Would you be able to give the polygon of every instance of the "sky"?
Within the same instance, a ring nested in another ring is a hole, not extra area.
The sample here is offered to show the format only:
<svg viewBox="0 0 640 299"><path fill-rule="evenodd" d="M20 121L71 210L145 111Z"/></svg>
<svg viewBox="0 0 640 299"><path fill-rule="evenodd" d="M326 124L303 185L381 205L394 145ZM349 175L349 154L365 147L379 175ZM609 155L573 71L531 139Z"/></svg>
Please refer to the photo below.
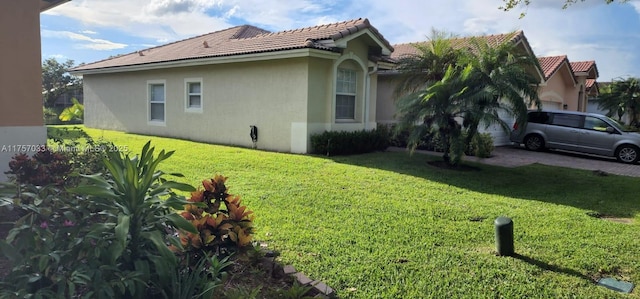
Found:
<svg viewBox="0 0 640 299"><path fill-rule="evenodd" d="M531 0L531 5L518 7L508 12L501 11L502 0L262 0L73 0L41 14L42 59L55 58L59 61L74 60L76 64L93 62L120 54L124 54L239 25L249 24L274 32L368 17L371 24L392 44L426 41L433 29L450 33L461 37L478 35L507 33L516 30L523 30L536 56L567 55L570 61L595 60L600 75L598 81L605 82L615 78L640 77L640 0L632 0L623 4L617 3L606 5L604 0L585 0L562 10L563 0Z"/></svg>

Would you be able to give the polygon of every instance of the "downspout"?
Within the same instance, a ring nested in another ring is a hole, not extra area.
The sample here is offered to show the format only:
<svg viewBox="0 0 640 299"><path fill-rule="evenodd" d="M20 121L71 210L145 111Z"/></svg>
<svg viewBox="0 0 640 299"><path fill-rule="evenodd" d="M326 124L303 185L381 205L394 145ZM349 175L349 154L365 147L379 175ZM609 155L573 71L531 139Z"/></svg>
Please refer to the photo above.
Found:
<svg viewBox="0 0 640 299"><path fill-rule="evenodd" d="M369 111L370 91L370 87L371 75L372 75L377 72L378 68L378 67L377 63L373 66L373 70L367 73L365 87L366 87L365 94L365 103L364 108L365 112L364 117L364 126L365 130L369 130L369 116L370 112Z"/></svg>

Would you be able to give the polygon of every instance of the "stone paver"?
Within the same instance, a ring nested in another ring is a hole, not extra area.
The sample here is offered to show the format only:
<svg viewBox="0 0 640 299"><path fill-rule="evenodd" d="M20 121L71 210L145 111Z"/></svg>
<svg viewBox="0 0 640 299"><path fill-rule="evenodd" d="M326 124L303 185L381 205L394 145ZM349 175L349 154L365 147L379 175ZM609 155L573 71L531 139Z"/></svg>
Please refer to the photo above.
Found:
<svg viewBox="0 0 640 299"><path fill-rule="evenodd" d="M505 167L517 167L536 163L546 165L563 167L596 171L597 170L612 174L625 176L640 177L640 165L636 164L633 165L616 162L615 158L595 156L562 151L557 150L541 152L534 152L526 150L522 147L510 146L501 146L494 149L492 157L486 158L464 157L464 160ZM423 151L416 151L416 153L422 153L441 156L442 153ZM392 148L389 150L398 151L402 151L407 150L402 148Z"/></svg>

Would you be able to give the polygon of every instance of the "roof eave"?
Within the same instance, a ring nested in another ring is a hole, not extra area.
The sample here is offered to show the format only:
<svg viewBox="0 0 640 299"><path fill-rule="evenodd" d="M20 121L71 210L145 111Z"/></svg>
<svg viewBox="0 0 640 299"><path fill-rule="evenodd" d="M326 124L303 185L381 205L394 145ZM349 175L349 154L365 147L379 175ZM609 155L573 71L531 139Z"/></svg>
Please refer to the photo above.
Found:
<svg viewBox="0 0 640 299"><path fill-rule="evenodd" d="M336 47L341 48L346 48L348 42L361 36L366 34L375 41L378 46L382 49L382 55L389 56L393 51L393 47L386 42L369 28L364 29L359 31L355 33L347 35L343 37L334 37L326 42Z"/></svg>
<svg viewBox="0 0 640 299"><path fill-rule="evenodd" d="M50 9L67 2L72 1L70 0L40 0L40 12L43 12Z"/></svg>
<svg viewBox="0 0 640 299"><path fill-rule="evenodd" d="M239 62L246 62L302 57L316 57L328 59L337 59L341 54L334 52L325 50L310 48L295 49L279 51L263 52L235 55L220 56L197 58L186 59L130 65L88 69L70 70L69 73L73 75L84 75L127 72L157 69L162 69L178 67L184 67L204 65L232 63Z"/></svg>

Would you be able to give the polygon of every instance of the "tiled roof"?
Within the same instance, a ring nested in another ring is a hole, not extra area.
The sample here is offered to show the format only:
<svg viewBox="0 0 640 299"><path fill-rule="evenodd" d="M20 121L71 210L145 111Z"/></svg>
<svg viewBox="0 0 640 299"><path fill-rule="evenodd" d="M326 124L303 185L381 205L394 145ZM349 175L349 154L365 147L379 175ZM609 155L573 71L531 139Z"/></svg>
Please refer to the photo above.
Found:
<svg viewBox="0 0 640 299"><path fill-rule="evenodd" d="M572 69L576 72L584 72L589 73L592 69L595 73L595 74L589 76L589 79L595 79L599 76L595 61L579 61L575 62L571 62Z"/></svg>
<svg viewBox="0 0 640 299"><path fill-rule="evenodd" d="M195 59L278 51L306 48L311 48L329 51L338 51L325 41L336 41L368 28L389 50L394 50L389 43L367 19L360 18L348 21L273 33L250 25L239 26L183 40L160 46L143 50L76 67L71 71L78 71L110 68Z"/></svg>
<svg viewBox="0 0 640 299"><path fill-rule="evenodd" d="M487 41L490 46L496 46L510 40L515 43L521 40L527 41L523 31L520 30L512 33L480 36L457 38L450 39L452 47L458 49L472 47L471 40L475 38L478 39ZM392 59L398 59L404 56L418 54L418 50L416 49L415 45L425 44L429 42L418 42L414 43L406 43L393 45L394 51L391 56Z"/></svg>
<svg viewBox="0 0 640 299"><path fill-rule="evenodd" d="M560 56L556 56L538 57L538 60L543 71L544 72L545 80L548 80L565 62L570 69L572 75L573 75L573 71L566 55L562 55Z"/></svg>
<svg viewBox="0 0 640 299"><path fill-rule="evenodd" d="M595 84L596 86L596 80L594 79L586 79L585 86L585 87L587 90L591 89Z"/></svg>

